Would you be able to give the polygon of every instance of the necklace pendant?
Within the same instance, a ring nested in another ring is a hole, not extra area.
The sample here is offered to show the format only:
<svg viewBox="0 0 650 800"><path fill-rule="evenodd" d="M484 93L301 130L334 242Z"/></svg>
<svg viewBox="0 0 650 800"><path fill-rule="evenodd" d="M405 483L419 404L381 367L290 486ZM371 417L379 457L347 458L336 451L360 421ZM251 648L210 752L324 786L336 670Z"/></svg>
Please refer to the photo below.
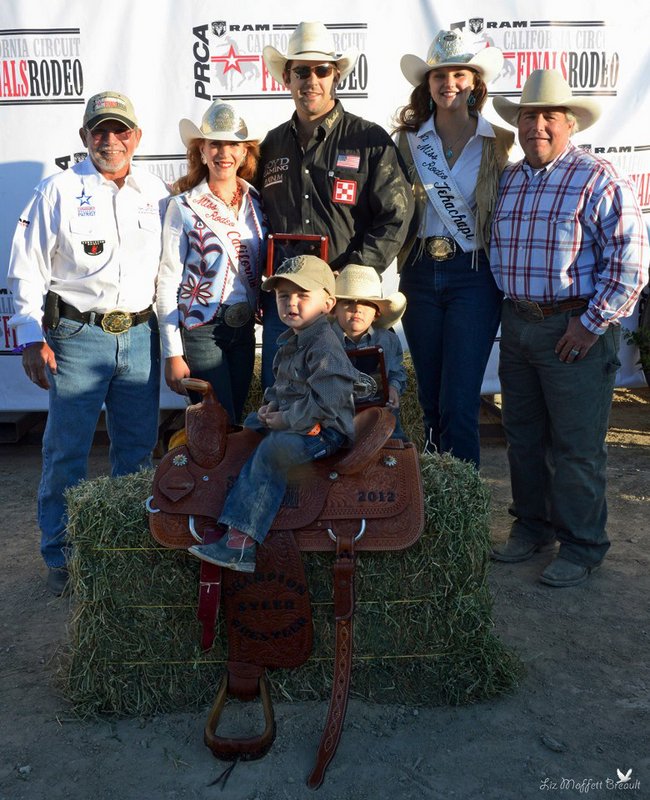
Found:
<svg viewBox="0 0 650 800"><path fill-rule="evenodd" d="M450 158L453 156L453 150L450 148L448 148L445 152L445 157L449 159Z"/></svg>

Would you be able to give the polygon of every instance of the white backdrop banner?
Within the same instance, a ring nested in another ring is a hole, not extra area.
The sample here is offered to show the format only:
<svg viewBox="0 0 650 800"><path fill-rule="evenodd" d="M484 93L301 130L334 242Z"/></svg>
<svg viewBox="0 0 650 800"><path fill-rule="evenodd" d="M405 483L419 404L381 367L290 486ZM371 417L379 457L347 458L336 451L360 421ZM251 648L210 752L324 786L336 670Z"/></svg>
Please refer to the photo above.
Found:
<svg viewBox="0 0 650 800"><path fill-rule="evenodd" d="M268 43L285 52L290 34L301 18L294 3L261 4L258 0L243 0L229 5L201 0L114 0L108 8L74 0L23 0L0 7L0 307L0 411L46 409L47 396L24 377L19 358L10 352L16 344L7 324L14 307L5 279L11 239L19 215L39 180L85 157L78 134L86 99L105 88L122 91L132 99L144 134L135 160L171 183L185 171L184 150L178 134L178 121L185 116L198 122L208 104L217 96L242 103L246 117L267 130L288 118L294 108L288 94L266 71L261 52ZM515 1L434 3L429 0L355 0L331 0L317 12L305 12L307 20L317 16L329 27L339 51L354 45L362 52L355 70L340 87L339 96L347 109L390 129L396 110L407 102L411 88L400 72L399 60L406 51L425 57L430 41L440 28L462 28L505 51L505 67L490 88L491 96L517 97L530 71L544 66L561 70L576 94L597 98L605 109L598 123L574 139L578 144L609 159L633 179L641 206L650 219L650 108L648 20L644 5L633 0L579 2L551 0L543 4ZM622 344L618 386L636 386L644 383L635 348ZM498 392L496 345L482 386L485 394ZM162 407L178 407L180 399L163 389ZM397 280L393 266L385 276L386 291L393 291ZM485 116L500 123L489 103ZM634 330L637 313L624 324Z"/></svg>

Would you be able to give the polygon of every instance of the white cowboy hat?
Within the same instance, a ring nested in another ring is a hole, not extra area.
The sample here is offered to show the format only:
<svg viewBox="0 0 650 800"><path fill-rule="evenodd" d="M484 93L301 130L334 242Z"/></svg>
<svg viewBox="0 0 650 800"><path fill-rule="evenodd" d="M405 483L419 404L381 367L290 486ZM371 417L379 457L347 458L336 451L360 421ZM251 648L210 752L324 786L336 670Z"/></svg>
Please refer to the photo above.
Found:
<svg viewBox="0 0 650 800"><path fill-rule="evenodd" d="M400 65L403 74L413 86L418 86L428 72L439 67L469 68L477 72L486 84L497 77L503 65L503 53L499 48L483 46L484 42L475 43L460 30L441 30L430 45L427 55L426 61L412 54L406 54L401 58Z"/></svg>
<svg viewBox="0 0 650 800"><path fill-rule="evenodd" d="M300 22L288 41L287 53L283 54L275 48L269 45L263 48L263 59L270 73L278 83L284 84L283 71L288 60L313 61L321 63L334 62L341 74L341 80L345 79L354 69L359 54L355 47L339 53L335 51L333 39L324 24L320 22Z"/></svg>
<svg viewBox="0 0 650 800"><path fill-rule="evenodd" d="M514 127L518 126L517 118L521 109L528 108L565 108L572 112L577 118L579 130L584 130L593 124L600 116L601 110L593 100L574 97L569 85L558 71L551 69L540 69L531 72L523 87L520 102L516 103L501 97L494 97L493 104L495 111L507 122Z"/></svg>
<svg viewBox="0 0 650 800"><path fill-rule="evenodd" d="M263 136L260 131L251 131L235 105L216 98L205 112L199 129L190 119L182 119L179 124L179 132L184 145L188 148L193 139L205 139L223 141L244 142L261 140Z"/></svg>
<svg viewBox="0 0 650 800"><path fill-rule="evenodd" d="M378 306L380 314L373 323L374 327L390 328L400 320L406 308L406 297L399 291L385 298L383 298L381 280L374 268L354 264L350 264L344 268L336 278L335 285L335 296L337 300L363 300Z"/></svg>

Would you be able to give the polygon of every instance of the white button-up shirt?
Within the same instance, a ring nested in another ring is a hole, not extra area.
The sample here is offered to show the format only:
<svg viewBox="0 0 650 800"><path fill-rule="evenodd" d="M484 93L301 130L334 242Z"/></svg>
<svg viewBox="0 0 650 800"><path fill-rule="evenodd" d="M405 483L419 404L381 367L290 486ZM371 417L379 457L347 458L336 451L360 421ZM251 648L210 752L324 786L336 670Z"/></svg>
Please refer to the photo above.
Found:
<svg viewBox="0 0 650 800"><path fill-rule="evenodd" d="M132 168L121 189L99 173L88 158L70 169L45 179L36 188L30 202L20 217L13 240L8 273L8 285L13 295L15 313L10 320L19 344L43 340L42 319L44 297L50 290L81 312L94 311L101 313L116 309L132 312L142 311L154 301L156 277L161 253L161 228L168 190L163 181L146 170Z"/></svg>

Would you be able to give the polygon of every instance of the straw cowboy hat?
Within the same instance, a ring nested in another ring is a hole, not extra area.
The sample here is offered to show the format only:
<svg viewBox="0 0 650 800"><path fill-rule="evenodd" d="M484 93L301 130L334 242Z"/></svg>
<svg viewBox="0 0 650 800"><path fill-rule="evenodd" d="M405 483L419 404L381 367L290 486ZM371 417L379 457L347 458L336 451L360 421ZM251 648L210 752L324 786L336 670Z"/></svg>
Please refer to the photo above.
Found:
<svg viewBox="0 0 650 800"><path fill-rule="evenodd" d="M182 119L179 124L179 132L184 145L188 148L193 139L204 139L237 142L258 141L263 138L261 132L251 130L235 106L220 99L215 99L205 112L199 129L190 119Z"/></svg>
<svg viewBox="0 0 650 800"><path fill-rule="evenodd" d="M584 130L593 124L600 117L601 110L593 100L574 97L568 83L557 70L549 69L540 69L532 72L524 84L519 104L501 97L494 97L493 104L495 111L507 122L515 128L518 124L518 115L521 109L532 108L563 108L572 112L577 118L579 130Z"/></svg>
<svg viewBox="0 0 650 800"><path fill-rule="evenodd" d="M406 54L401 58L400 65L403 74L413 86L418 86L429 71L441 67L454 67L475 70L487 84L498 76L503 64L503 52L495 47L485 47L483 42L476 43L459 30L441 30L430 45L427 55L426 61L413 54Z"/></svg>
<svg viewBox="0 0 650 800"><path fill-rule="evenodd" d="M381 278L373 268L354 264L350 264L344 268L336 278L335 287L335 296L337 300L361 300L369 302L379 307L380 315L373 323L374 327L390 328L400 320L406 308L406 297L399 291L385 298L382 294Z"/></svg>
<svg viewBox="0 0 650 800"><path fill-rule="evenodd" d="M286 55L270 45L263 48L263 59L270 73L278 83L284 84L283 71L288 60L313 61L321 63L328 62L335 62L341 74L341 80L345 79L353 70L359 54L355 47L339 53L335 51L333 39L324 24L320 22L300 22L289 39Z"/></svg>

